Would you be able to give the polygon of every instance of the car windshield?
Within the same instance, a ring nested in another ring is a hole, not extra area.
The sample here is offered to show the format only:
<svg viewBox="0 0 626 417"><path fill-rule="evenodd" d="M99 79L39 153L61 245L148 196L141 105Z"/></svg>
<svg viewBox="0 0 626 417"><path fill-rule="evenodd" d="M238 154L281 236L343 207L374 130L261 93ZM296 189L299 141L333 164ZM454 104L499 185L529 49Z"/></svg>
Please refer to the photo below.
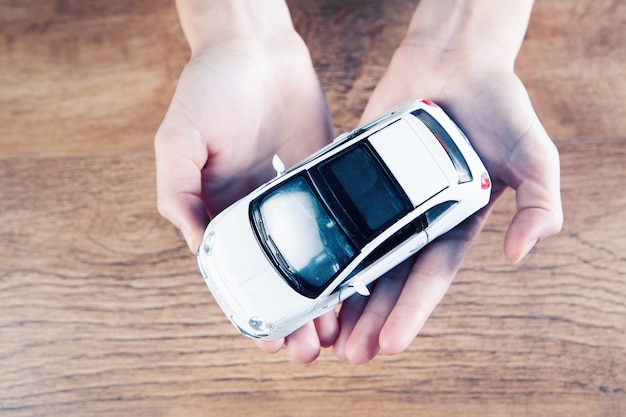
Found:
<svg viewBox="0 0 626 417"><path fill-rule="evenodd" d="M411 210L410 201L367 142L362 142L330 158L319 165L292 178L256 199L252 205L252 217L257 233L268 256L293 288L305 296L312 298L319 296L335 277L366 244Z"/></svg>
<svg viewBox="0 0 626 417"><path fill-rule="evenodd" d="M260 202L253 208L255 224L267 252L293 288L308 297L316 297L328 284L336 274L340 270L352 259L356 252L354 247L334 218L322 203L319 196L315 193L306 176L302 174L291 179L261 198Z"/></svg>

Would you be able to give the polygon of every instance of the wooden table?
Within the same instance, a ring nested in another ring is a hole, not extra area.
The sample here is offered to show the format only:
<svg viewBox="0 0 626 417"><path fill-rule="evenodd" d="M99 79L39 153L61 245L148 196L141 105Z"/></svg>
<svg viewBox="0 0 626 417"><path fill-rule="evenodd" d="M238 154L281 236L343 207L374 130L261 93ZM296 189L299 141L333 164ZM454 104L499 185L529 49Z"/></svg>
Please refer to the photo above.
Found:
<svg viewBox="0 0 626 417"><path fill-rule="evenodd" d="M546 127L561 151L565 225L562 233L542 243L522 264L507 264L502 253L503 233L515 206L511 192L500 201L452 287L421 334L403 355L378 358L361 368L339 363L328 350L312 365L293 364L285 353L267 356L234 331L212 299L180 234L156 212L152 140L189 53L170 0L86 2L63 0L0 1L0 415L5 416L423 416L626 416L626 38L626 2L605 0L538 0L517 68ZM370 92L403 34L416 1L292 1L292 13L298 29L309 44L339 131L353 128Z"/></svg>

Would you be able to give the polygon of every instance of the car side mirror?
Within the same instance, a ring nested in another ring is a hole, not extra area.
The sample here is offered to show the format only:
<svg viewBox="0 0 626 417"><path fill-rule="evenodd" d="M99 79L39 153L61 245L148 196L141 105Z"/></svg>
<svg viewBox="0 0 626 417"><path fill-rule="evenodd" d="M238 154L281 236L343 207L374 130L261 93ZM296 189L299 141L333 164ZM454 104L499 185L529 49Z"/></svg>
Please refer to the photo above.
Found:
<svg viewBox="0 0 626 417"><path fill-rule="evenodd" d="M286 170L285 165L278 155L276 153L273 157L272 161L272 165L276 172L278 177L280 177L285 171Z"/></svg>
<svg viewBox="0 0 626 417"><path fill-rule="evenodd" d="M366 285L365 285L363 281L358 278L356 278L352 280L352 282L348 286L354 288L357 293L363 296L369 296L370 292Z"/></svg>

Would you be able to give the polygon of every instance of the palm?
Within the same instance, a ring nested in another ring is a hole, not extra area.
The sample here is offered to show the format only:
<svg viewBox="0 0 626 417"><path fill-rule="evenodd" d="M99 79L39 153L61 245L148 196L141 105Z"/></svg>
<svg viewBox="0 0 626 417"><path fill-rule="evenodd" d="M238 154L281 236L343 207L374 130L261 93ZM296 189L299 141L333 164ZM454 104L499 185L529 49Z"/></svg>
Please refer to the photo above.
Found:
<svg viewBox="0 0 626 417"><path fill-rule="evenodd" d="M397 51L385 75L381 80L371 98L363 117L364 122L384 112L397 103L413 98L429 98L441 104L462 127L481 156L491 175L494 185L491 206L506 186L516 189L518 211L509 228L505 241L505 253L511 261L517 261L524 255L529 241L534 237L545 237L557 231L561 224L558 176L558 154L538 121L521 81L507 68L486 73L481 68L493 68L492 64L472 67L450 62L440 65L424 65L419 60L424 51L416 51L410 46L404 46ZM369 299L357 298L349 299L342 307L339 318L341 329L335 348L338 357L358 363L369 361L380 348L388 354L398 353L406 348L445 293L462 260L485 221L489 207L429 246L415 259L406 263L377 282Z"/></svg>
<svg viewBox="0 0 626 417"><path fill-rule="evenodd" d="M181 229L188 228L196 245L207 220L207 213L214 215L270 177L271 166L268 160L277 152L287 164L294 163L329 141L332 136L332 126L324 96L312 67L307 49L299 39L281 41L236 40L211 47L193 58L183 71L172 102L156 138L160 208L164 215Z"/></svg>
<svg viewBox="0 0 626 417"><path fill-rule="evenodd" d="M171 105L155 139L159 198L159 208L163 215L183 231L192 250L198 247L209 216L216 214L231 203L251 191L271 176L271 156L277 152L288 166L297 162L332 140L333 127L323 92L314 71L305 44L298 38L292 38L283 42L274 40L270 42L247 39L232 40L225 44L214 45L193 58L183 71ZM273 351L282 347L280 343L259 345L265 351Z"/></svg>
<svg viewBox="0 0 626 417"><path fill-rule="evenodd" d="M407 47L399 50L371 99L365 114L380 111L389 102L418 97L427 97L439 102L466 132L490 173L494 182L494 198L507 186L517 189L519 216L527 216L530 206L552 208L553 198L559 195L559 174L558 153L537 118L524 87L518 78L508 68L496 69L493 63L464 65L462 61L436 66L428 66L429 70L422 73L406 70L407 66L421 68L417 57L424 55ZM515 246L519 230L510 230L505 247L506 256L513 261L518 260L521 248ZM447 69L442 75L441 66ZM487 73L483 68L490 68Z"/></svg>

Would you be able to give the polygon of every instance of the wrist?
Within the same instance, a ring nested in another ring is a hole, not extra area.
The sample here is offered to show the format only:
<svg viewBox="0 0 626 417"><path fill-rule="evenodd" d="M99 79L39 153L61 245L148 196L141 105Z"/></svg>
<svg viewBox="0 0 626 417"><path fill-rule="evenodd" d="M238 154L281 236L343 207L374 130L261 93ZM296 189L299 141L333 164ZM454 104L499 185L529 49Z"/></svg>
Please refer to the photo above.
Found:
<svg viewBox="0 0 626 417"><path fill-rule="evenodd" d="M456 60L489 61L495 64L508 66L512 68L525 35L532 7L533 0L504 1L500 0L422 0L412 18L403 44L416 48L434 59L451 59Z"/></svg>
<svg viewBox="0 0 626 417"><path fill-rule="evenodd" d="M225 42L235 39L257 39L261 40L286 39L298 36L293 26L287 5L284 0L263 0L262 4L257 0L175 0L182 28L193 54L206 48L216 43Z"/></svg>

